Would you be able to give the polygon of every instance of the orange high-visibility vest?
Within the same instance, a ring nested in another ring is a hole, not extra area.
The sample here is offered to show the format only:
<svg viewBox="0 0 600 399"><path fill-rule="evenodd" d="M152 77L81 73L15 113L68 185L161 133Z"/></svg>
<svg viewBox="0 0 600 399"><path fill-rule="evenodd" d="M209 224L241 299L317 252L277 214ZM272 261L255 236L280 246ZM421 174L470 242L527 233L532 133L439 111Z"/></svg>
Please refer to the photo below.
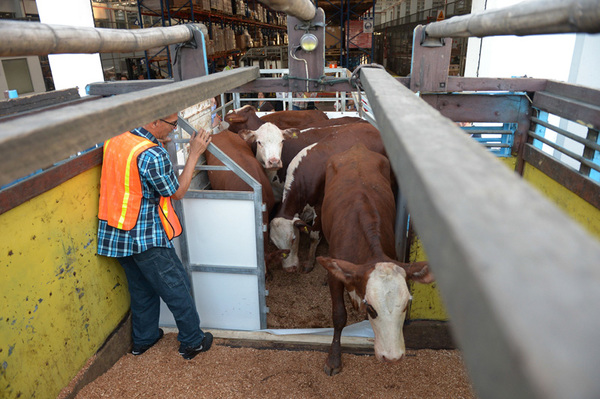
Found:
<svg viewBox="0 0 600 399"><path fill-rule="evenodd" d="M101 179L100 200L98 218L107 221L107 225L126 231L133 229L137 222L141 206L142 196L142 186L137 161L139 155L146 149L158 145L147 139L127 132L104 142L104 154ZM159 204L159 216L166 234L169 240L181 234L182 228L178 217L174 210L170 197L161 197Z"/></svg>

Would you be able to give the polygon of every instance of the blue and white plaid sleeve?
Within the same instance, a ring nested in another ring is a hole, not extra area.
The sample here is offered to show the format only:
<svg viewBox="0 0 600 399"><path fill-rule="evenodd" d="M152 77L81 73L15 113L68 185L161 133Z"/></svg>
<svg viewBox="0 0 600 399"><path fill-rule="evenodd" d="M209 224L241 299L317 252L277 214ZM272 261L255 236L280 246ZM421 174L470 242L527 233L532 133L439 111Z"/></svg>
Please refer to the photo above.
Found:
<svg viewBox="0 0 600 399"><path fill-rule="evenodd" d="M166 150L160 146L156 146L144 151L140 156L138 160L138 167L144 183L164 197L170 197L176 192L179 187L179 183L168 154Z"/></svg>

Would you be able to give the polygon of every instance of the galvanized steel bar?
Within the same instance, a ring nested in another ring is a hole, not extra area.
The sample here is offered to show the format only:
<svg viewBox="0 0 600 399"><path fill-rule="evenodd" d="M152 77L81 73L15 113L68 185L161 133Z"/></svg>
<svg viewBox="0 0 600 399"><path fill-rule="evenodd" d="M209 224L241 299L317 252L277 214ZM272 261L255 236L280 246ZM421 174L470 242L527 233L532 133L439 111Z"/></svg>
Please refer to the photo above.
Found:
<svg viewBox="0 0 600 399"><path fill-rule="evenodd" d="M537 134L533 131L529 131L529 136L551 147L557 151L565 155L598 172L600 172L600 166L592 161L587 159L580 155L574 152L567 149L563 146L561 146L546 138Z"/></svg>
<svg viewBox="0 0 600 399"><path fill-rule="evenodd" d="M179 111L257 78L259 74L259 67L245 67L139 91L100 99L56 110L44 112L0 123L0 186L22 177L38 169L48 167L55 163L104 141L116 135Z"/></svg>
<svg viewBox="0 0 600 399"><path fill-rule="evenodd" d="M272 9L276 11L284 12L289 15L305 21L311 21L315 16L316 12L316 8L314 4L309 0L258 0L262 3L266 5Z"/></svg>
<svg viewBox="0 0 600 399"><path fill-rule="evenodd" d="M187 252L184 257L184 264L189 265L191 270L195 272L213 272L243 274L251 274L257 276L257 288L260 317L260 328L263 329L267 327L267 319L266 314L267 308L265 295L266 291L265 282L266 267L264 257L263 212L262 185L257 181L226 154L214 144L210 143L206 149L211 153L238 177L252 188L252 192L218 191L219 195L212 198L225 199L242 199L246 194L250 194L248 199L252 201L254 207L256 247L256 268L228 267L207 267L200 265L191 264ZM180 127L192 136L196 131L187 121L179 119ZM190 190L186 193L185 198L209 198L201 196L198 191ZM185 246L187 246L187 231L183 235ZM214 190L203 190L202 193L210 193L215 194ZM185 212L182 213L185 221Z"/></svg>
<svg viewBox="0 0 600 399"><path fill-rule="evenodd" d="M118 53L140 51L190 41L193 36L191 26L183 25L132 30L66 26L62 25L52 25L35 22L28 22L0 20L0 56L4 57L72 53ZM203 28L201 24L196 24L199 28Z"/></svg>
<svg viewBox="0 0 600 399"><path fill-rule="evenodd" d="M449 313L454 335L463 353L468 370L478 395L485 398L600 398L600 347L597 343L600 320L589 307L600 302L600 244L577 224L465 134L455 123L445 118L382 69L362 69L360 78L376 117L390 160L419 235L423 243Z"/></svg>
<svg viewBox="0 0 600 399"><path fill-rule="evenodd" d="M426 25L425 32L428 37L442 38L447 37L481 37L503 35L516 35L520 36L529 35L577 32L594 33L600 32L600 1L596 0L532 0L522 2L509 7L487 10L482 12L460 16L456 16L444 21L430 23Z"/></svg>
<svg viewBox="0 0 600 399"><path fill-rule="evenodd" d="M597 143L584 137L579 136L557 126L551 124L547 122L532 116L531 121L555 132L570 139L594 150L600 152L600 144Z"/></svg>

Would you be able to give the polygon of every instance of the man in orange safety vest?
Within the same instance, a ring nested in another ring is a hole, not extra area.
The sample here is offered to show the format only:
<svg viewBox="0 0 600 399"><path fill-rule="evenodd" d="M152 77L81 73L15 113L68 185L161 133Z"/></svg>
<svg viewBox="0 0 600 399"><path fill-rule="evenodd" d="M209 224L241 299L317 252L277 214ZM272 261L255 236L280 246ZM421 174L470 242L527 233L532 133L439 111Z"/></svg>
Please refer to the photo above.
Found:
<svg viewBox="0 0 600 399"><path fill-rule="evenodd" d="M211 141L210 134L202 130L191 138L188 158L181 173L177 174L162 143L177 125L177 114L173 114L105 141L99 203L98 254L116 258L123 267L127 277L131 300L133 355L140 355L145 352L163 337L164 333L159 327L160 298L166 303L174 317L178 328L179 352L185 359L190 359L211 348L213 336L209 333L202 331L187 272L176 253L171 240L182 232L182 227L170 200L183 198L190 185L197 162Z"/></svg>

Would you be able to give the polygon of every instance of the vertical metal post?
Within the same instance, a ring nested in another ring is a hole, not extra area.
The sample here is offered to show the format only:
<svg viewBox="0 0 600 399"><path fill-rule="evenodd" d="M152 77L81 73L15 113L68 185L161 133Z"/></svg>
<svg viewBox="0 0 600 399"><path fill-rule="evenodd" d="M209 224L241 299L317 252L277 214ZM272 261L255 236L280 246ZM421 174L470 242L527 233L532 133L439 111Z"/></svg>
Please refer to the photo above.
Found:
<svg viewBox="0 0 600 399"><path fill-rule="evenodd" d="M221 110L222 116L221 120L224 121L226 116L227 112L225 104L226 98L224 93L221 93L220 96L221 106Z"/></svg>
<svg viewBox="0 0 600 399"><path fill-rule="evenodd" d="M412 59L410 89L415 92L419 91L432 92L443 92L447 91L448 74L450 62L450 57L452 46L452 38L434 39L426 39L424 25L420 25L415 28L413 36L413 54Z"/></svg>
<svg viewBox="0 0 600 399"><path fill-rule="evenodd" d="M583 158L593 161L598 151L592 148L585 146L582 154ZM599 134L598 130L593 129L588 127L588 132L586 138L593 142L598 142ZM585 164L581 163L579 171L585 176L590 176L591 168Z"/></svg>

